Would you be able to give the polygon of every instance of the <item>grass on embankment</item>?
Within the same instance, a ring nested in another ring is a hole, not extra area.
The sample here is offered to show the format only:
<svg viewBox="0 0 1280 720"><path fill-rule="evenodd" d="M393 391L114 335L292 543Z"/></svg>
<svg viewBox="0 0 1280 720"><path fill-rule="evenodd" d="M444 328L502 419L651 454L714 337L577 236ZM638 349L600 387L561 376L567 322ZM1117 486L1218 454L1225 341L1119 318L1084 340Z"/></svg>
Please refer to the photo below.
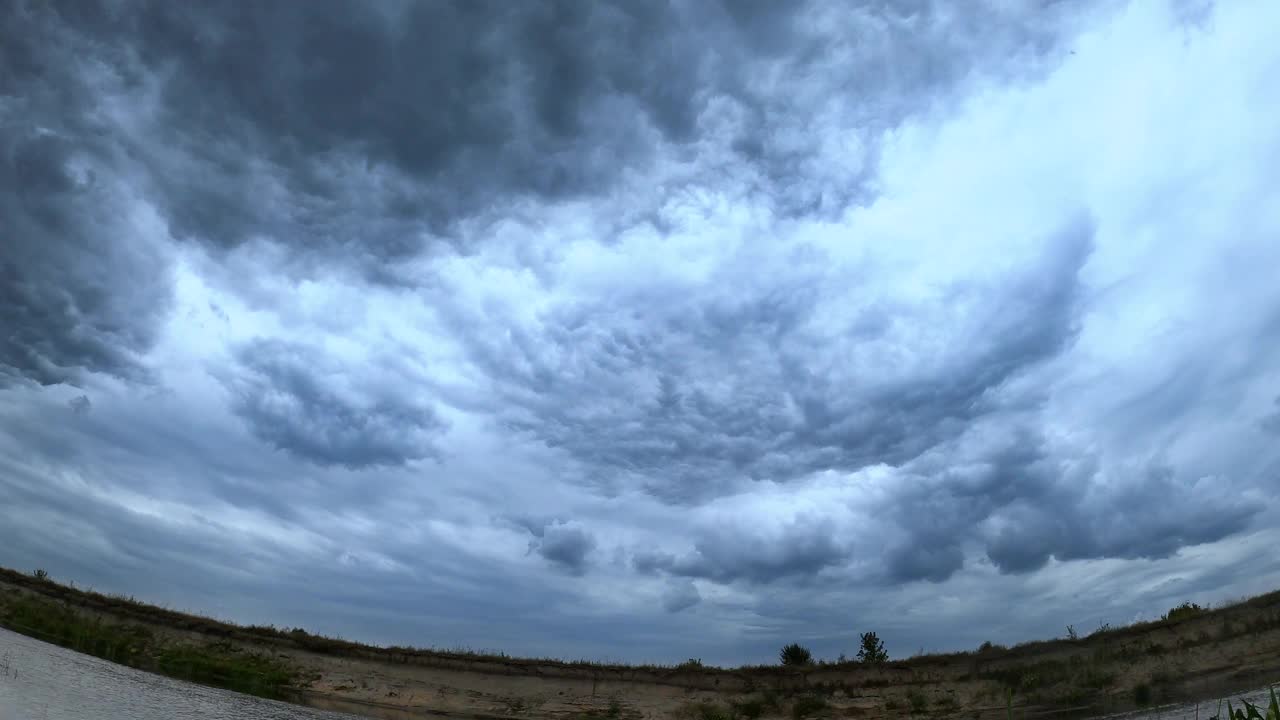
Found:
<svg viewBox="0 0 1280 720"><path fill-rule="evenodd" d="M299 681L299 676L288 664L262 653L246 652L226 642L185 643L165 640L142 625L105 622L98 616L79 610L60 602L32 595L23 595L0 604L0 625L41 640L110 661L179 679L267 698L282 699Z"/></svg>

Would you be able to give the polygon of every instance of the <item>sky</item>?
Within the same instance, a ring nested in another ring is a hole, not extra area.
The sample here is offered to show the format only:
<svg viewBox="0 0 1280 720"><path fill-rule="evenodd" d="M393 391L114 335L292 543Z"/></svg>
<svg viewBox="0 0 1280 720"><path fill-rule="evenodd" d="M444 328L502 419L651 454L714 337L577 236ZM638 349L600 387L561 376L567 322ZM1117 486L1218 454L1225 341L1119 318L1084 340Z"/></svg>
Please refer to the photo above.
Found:
<svg viewBox="0 0 1280 720"><path fill-rule="evenodd" d="M1280 587L1280 437L1280 43L1280 4L1257 1L768 2L764 0L203 3L0 0L0 564L234 621L296 627L368 642L629 662L773 663L782 644L800 641L822 659L856 652L859 632L877 631L892 657L1038 639L1155 617L1182 601L1216 603Z"/></svg>

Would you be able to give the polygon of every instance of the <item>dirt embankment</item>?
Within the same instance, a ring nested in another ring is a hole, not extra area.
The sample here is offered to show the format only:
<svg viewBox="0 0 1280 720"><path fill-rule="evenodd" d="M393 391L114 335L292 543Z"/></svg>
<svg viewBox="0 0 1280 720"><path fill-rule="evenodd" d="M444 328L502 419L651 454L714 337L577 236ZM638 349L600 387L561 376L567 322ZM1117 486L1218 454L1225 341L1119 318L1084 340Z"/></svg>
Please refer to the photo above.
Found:
<svg viewBox="0 0 1280 720"><path fill-rule="evenodd" d="M301 704L386 718L457 717L512 720L647 720L651 719L724 720L764 718L876 718L909 716L974 719L1005 717L1007 696L1012 690L1014 711L1019 717L1091 715L1127 710L1149 703L1207 699L1280 681L1280 591L1180 620L1148 623L1102 632L1077 640L1055 640L975 652L920 657L870 668L853 663L816 665L803 668L759 667L734 669L613 666L368 646L274 628L242 627L70 588L0 569L0 617L23 597L58 602L109 626L140 628L155 649L178 645L209 646L263 658L290 669L296 680L285 696Z"/></svg>

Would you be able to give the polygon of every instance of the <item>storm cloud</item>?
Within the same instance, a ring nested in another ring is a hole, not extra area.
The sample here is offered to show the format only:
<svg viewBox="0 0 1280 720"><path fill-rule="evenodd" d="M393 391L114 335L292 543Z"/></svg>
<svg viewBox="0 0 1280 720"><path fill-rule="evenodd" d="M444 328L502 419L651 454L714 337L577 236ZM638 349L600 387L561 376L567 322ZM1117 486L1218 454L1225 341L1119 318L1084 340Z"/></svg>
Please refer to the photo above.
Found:
<svg viewBox="0 0 1280 720"><path fill-rule="evenodd" d="M232 395L231 410L246 421L254 435L277 448L321 465L340 464L352 469L381 465L394 465L434 456L433 439L445 428L427 401L414 399L408 378L389 377L388 369L370 369L351 383L351 368L326 356L324 349L259 339L235 350L238 363L224 381Z"/></svg>
<svg viewBox="0 0 1280 720"><path fill-rule="evenodd" d="M1069 3L801 2L209 2L17 2L0 4L0 561L234 620L299 625L378 643L472 646L525 654L661 661L768 662L782 643L801 640L825 657L852 649L859 630L877 629L894 655L1059 633L1063 617L1117 624L1185 600L1204 602L1272 588L1280 466L1280 310L1274 77L1280 68L1271 7L1162 0ZM993 597L1021 614L993 614Z"/></svg>
<svg viewBox="0 0 1280 720"><path fill-rule="evenodd" d="M1262 419L1260 424L1263 429L1270 432L1280 434L1280 397L1275 402L1276 410Z"/></svg>
<svg viewBox="0 0 1280 720"><path fill-rule="evenodd" d="M135 199L127 185L112 147L99 136L103 129L79 115L85 111L47 87L30 87L19 97L8 96L0 109L0 238L0 325L5 329L5 342L0 347L0 385L30 380L40 384L77 383L85 373L103 372L145 382L146 374L138 357L154 343L158 323L170 305L167 250L135 238L146 219L134 211ZM6 65L21 64L26 42L41 42L38 35L6 47Z"/></svg>
<svg viewBox="0 0 1280 720"><path fill-rule="evenodd" d="M1001 388L1023 370L1064 350L1076 330L1077 273L1088 256L1092 231L1088 220L1074 220L1045 240L1046 255L998 287L960 282L943 290L935 301L956 311L950 337L932 347L907 348L915 357L893 358L905 339L885 305L841 296L860 281L859 273L825 273L798 260L783 283L762 282L759 287L729 285L731 277L770 257L733 258L722 274L689 293L662 287L554 310L531 328L517 327L504 336L472 336L474 361L498 383L506 423L586 464L585 477L605 482L640 476L650 491L672 501L701 500L743 478L780 481L824 469L854 470L879 463L900 465L962 430L967 423L1017 401L999 398ZM845 307L823 306L834 295Z"/></svg>
<svg viewBox="0 0 1280 720"><path fill-rule="evenodd" d="M578 525L560 521L554 521L544 526L531 530L536 538L529 545L531 551L535 552L552 564L571 573L581 575L587 569L588 555L596 548L596 540L591 534Z"/></svg>

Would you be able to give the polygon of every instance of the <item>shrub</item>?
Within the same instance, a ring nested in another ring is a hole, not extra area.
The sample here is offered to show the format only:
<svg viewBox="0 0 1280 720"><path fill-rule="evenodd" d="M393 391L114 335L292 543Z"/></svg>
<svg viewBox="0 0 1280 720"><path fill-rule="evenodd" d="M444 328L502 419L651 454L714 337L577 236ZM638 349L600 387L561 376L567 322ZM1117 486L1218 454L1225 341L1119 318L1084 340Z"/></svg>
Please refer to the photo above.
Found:
<svg viewBox="0 0 1280 720"><path fill-rule="evenodd" d="M1173 608L1163 615L1161 619L1167 621L1176 621L1200 615L1207 609L1193 602L1185 602Z"/></svg>
<svg viewBox="0 0 1280 720"><path fill-rule="evenodd" d="M677 665L677 670L690 670L701 669L704 667L702 661L697 658L691 658Z"/></svg>
<svg viewBox="0 0 1280 720"><path fill-rule="evenodd" d="M812 654L808 649L796 643L792 643L783 647L780 652L780 661L783 666L803 666L812 664Z"/></svg>
<svg viewBox="0 0 1280 720"><path fill-rule="evenodd" d="M1074 626L1069 624L1067 627L1067 638L1070 640L1078 640L1078 634Z"/></svg>
<svg viewBox="0 0 1280 720"><path fill-rule="evenodd" d="M33 577L38 580L45 581L49 581L49 575L47 571L41 568L37 568L33 573Z"/></svg>
<svg viewBox="0 0 1280 720"><path fill-rule="evenodd" d="M874 632L861 633L861 646L857 655L859 661L865 664L877 664L882 663L888 660L887 652L885 650L883 641L880 640Z"/></svg>
<svg viewBox="0 0 1280 720"><path fill-rule="evenodd" d="M912 713L922 713L926 711L928 703L926 696L918 690L913 689L908 692L907 698L911 708Z"/></svg>
<svg viewBox="0 0 1280 720"><path fill-rule="evenodd" d="M1136 705L1144 707L1150 704L1152 695L1150 685L1146 683L1140 683L1133 688L1133 698Z"/></svg>

